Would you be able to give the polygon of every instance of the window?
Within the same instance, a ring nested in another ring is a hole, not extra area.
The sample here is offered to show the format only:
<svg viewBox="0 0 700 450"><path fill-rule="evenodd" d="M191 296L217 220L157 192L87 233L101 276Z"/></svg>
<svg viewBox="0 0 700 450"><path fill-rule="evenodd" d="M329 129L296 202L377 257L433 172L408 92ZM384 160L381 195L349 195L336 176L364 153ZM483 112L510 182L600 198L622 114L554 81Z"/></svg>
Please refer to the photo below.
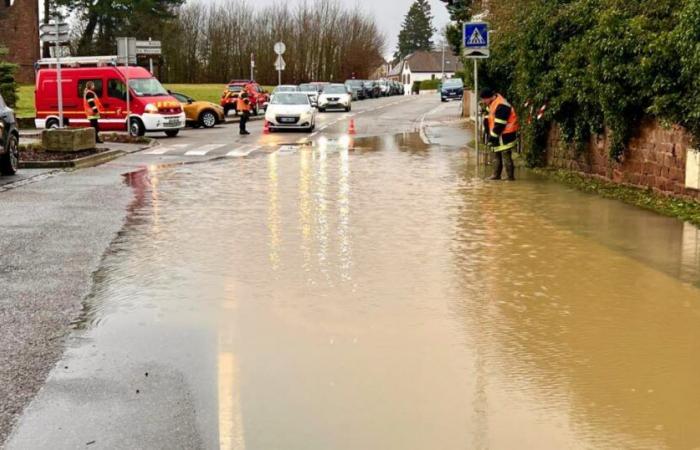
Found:
<svg viewBox="0 0 700 450"><path fill-rule="evenodd" d="M172 96L177 100L182 103L187 103L189 102L189 98L181 94L177 93L171 93L171 97Z"/></svg>
<svg viewBox="0 0 700 450"><path fill-rule="evenodd" d="M94 92L96 93L98 97L103 97L103 81L100 79L80 79L78 82L78 95L81 99L83 96L88 82L93 82L95 86Z"/></svg>
<svg viewBox="0 0 700 450"><path fill-rule="evenodd" d="M108 80L108 96L112 98L122 99L120 100L126 101L126 91L125 84L121 80L113 79Z"/></svg>

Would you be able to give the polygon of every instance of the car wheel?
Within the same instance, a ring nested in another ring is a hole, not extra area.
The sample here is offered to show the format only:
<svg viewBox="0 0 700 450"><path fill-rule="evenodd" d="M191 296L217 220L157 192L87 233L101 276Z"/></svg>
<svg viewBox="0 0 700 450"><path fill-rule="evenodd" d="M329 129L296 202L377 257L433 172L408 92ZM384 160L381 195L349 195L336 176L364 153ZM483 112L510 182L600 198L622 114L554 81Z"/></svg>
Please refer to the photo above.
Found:
<svg viewBox="0 0 700 450"><path fill-rule="evenodd" d="M145 128L143 124L139 118L133 118L130 120L129 131L130 136L135 137L140 137L145 135Z"/></svg>
<svg viewBox="0 0 700 450"><path fill-rule="evenodd" d="M46 129L57 129L59 126L59 121L56 119L52 118L52 119L47 120L45 126Z"/></svg>
<svg viewBox="0 0 700 450"><path fill-rule="evenodd" d="M178 135L180 130L178 129L174 130L166 130L165 133L167 136L172 138L177 136Z"/></svg>
<svg viewBox="0 0 700 450"><path fill-rule="evenodd" d="M323 113L327 110L324 108L320 108L319 106L318 110L319 112Z"/></svg>
<svg viewBox="0 0 700 450"><path fill-rule="evenodd" d="M11 133L8 139L6 151L0 159L0 172L4 175L13 175L17 172L19 165L19 154L18 137Z"/></svg>
<svg viewBox="0 0 700 450"><path fill-rule="evenodd" d="M351 111L351 107L349 106L345 108L346 113L347 112L350 112Z"/></svg>
<svg viewBox="0 0 700 450"><path fill-rule="evenodd" d="M216 115L211 110L207 110L200 114L199 123L202 126L206 128L211 128L215 126L217 121Z"/></svg>

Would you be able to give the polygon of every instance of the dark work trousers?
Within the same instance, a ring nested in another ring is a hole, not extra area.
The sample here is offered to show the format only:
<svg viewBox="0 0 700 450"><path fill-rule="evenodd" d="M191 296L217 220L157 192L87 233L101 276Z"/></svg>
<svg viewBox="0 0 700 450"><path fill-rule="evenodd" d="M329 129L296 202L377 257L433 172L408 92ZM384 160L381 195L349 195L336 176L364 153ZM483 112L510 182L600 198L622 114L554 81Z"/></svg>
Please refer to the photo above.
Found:
<svg viewBox="0 0 700 450"><path fill-rule="evenodd" d="M504 162L505 161L506 172L509 180L514 180L514 165L512 157L512 150L505 150L507 151L495 152L493 154L493 163L494 167L493 178L500 179L503 170Z"/></svg>
<svg viewBox="0 0 700 450"><path fill-rule="evenodd" d="M94 128L96 141L98 143L102 143L102 142L99 136L99 119L93 118L94 119L89 119L91 127Z"/></svg>
<svg viewBox="0 0 700 450"><path fill-rule="evenodd" d="M250 116L250 112L248 111L242 111L241 113L240 122L239 127L240 125L240 133L247 133L246 125L249 120Z"/></svg>

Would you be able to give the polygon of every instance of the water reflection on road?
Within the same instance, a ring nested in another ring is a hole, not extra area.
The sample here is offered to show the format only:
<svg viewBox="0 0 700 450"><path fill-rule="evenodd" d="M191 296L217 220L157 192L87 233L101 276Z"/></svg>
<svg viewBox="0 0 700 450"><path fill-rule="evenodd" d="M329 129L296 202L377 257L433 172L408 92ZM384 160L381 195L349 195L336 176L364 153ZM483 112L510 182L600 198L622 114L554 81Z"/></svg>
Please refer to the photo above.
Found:
<svg viewBox="0 0 700 450"><path fill-rule="evenodd" d="M163 364L185 375L198 412L198 426L206 446L241 449L416 449L609 447L614 448L691 448L700 446L700 303L697 229L681 223L530 177L513 184L486 183L476 178L463 150L427 146L414 134L325 143L312 148L214 163L206 167L151 168L145 175L151 182L137 187L139 203L103 266L89 308L96 325L84 332L92 344L109 354L110 339L131 350L128 363L115 356L113 365ZM175 345L200 356L202 363L194 367L161 348ZM152 346L131 337L134 324L144 325L155 338Z"/></svg>

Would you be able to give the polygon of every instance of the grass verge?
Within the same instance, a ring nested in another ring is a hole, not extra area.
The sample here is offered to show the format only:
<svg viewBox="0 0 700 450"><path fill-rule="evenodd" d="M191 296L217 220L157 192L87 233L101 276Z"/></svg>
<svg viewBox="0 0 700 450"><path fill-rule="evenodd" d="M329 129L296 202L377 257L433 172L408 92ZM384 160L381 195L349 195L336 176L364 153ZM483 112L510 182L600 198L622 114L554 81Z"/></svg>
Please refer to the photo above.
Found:
<svg viewBox="0 0 700 450"><path fill-rule="evenodd" d="M24 118L35 117L34 96L34 84L30 85L20 85L18 91L18 97L17 104L15 110L17 117Z"/></svg>
<svg viewBox="0 0 700 450"><path fill-rule="evenodd" d="M163 85L169 90L180 93L201 101L208 101L217 104L219 104L223 91L226 85L225 83L219 83L215 84L169 84ZM271 93L274 88L273 86L264 86L262 87Z"/></svg>
<svg viewBox="0 0 700 450"><path fill-rule="evenodd" d="M539 168L541 169L533 169L534 172L585 192L597 194L603 197L622 201L628 204L640 207L667 216L690 222L696 226L700 226L700 202L676 198L659 194L650 189L644 189L616 184L565 170Z"/></svg>

